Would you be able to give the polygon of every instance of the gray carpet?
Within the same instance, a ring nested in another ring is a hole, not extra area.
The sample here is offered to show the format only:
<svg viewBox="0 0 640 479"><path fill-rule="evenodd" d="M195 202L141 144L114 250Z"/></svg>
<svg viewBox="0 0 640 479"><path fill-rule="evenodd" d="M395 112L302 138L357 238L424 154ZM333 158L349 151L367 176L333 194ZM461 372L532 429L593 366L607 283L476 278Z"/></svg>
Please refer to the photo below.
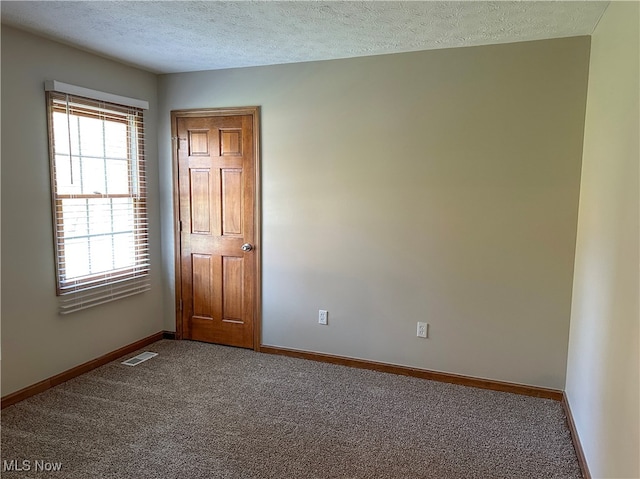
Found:
<svg viewBox="0 0 640 479"><path fill-rule="evenodd" d="M126 479L217 478L438 478L577 478L581 476L560 402L453 385L194 342L162 340L144 349L160 355L133 368L113 362L2 411L2 460L31 460L31 472L3 472L2 478ZM61 472L34 472L35 460L63 463Z"/></svg>

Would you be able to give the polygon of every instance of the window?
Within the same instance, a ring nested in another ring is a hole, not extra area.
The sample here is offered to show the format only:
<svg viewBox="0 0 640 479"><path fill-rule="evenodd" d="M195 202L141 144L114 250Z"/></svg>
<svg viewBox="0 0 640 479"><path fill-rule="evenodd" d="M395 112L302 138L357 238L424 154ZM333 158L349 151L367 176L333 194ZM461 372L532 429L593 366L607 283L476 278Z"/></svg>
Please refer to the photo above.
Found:
<svg viewBox="0 0 640 479"><path fill-rule="evenodd" d="M61 297L60 312L65 314L149 290L148 235L144 151L143 113L141 109L55 91L48 91L47 95L56 264L57 294Z"/></svg>

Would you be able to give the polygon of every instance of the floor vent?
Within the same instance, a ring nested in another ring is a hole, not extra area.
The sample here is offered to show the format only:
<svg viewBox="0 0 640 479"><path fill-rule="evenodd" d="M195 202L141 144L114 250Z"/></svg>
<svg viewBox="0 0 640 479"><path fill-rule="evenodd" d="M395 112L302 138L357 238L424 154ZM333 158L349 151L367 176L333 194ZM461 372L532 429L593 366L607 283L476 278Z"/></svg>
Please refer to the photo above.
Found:
<svg viewBox="0 0 640 479"><path fill-rule="evenodd" d="M156 356L157 356L157 353L151 352L144 352L127 360L121 363L122 364L130 366L135 366L143 362Z"/></svg>

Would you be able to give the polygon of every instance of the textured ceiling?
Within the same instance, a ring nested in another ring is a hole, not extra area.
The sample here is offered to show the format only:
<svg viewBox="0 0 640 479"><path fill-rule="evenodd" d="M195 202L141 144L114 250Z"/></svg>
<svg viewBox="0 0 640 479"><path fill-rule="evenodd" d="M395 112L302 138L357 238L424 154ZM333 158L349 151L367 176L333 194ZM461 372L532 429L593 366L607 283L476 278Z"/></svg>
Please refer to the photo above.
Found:
<svg viewBox="0 0 640 479"><path fill-rule="evenodd" d="M608 3L592 1L492 2L477 1L455 2L396 2L292 1L288 2L148 1L42 1L1 1L2 22L20 28L158 73L167 73L298 62L465 46L493 44L591 34Z"/></svg>

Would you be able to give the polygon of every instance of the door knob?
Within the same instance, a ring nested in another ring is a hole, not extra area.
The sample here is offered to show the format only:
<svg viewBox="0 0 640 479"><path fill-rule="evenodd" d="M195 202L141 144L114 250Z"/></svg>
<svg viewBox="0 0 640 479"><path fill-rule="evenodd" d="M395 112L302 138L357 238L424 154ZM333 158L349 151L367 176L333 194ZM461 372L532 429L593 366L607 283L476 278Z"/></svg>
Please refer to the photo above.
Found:
<svg viewBox="0 0 640 479"><path fill-rule="evenodd" d="M253 250L253 246L251 244L247 243L246 243L242 245L241 249L246 252L252 251Z"/></svg>

